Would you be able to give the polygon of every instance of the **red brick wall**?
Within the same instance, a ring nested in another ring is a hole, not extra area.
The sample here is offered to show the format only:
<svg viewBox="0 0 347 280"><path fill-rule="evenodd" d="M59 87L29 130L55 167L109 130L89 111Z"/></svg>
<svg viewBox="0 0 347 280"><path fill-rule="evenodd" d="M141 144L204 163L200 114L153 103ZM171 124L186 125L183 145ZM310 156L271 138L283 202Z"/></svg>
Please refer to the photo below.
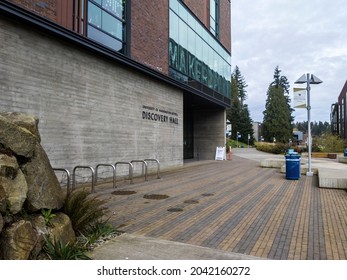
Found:
<svg viewBox="0 0 347 280"><path fill-rule="evenodd" d="M57 11L56 0L9 0L9 2L11 2L19 6L32 12L36 13L41 16L49 19L56 22L57 20Z"/></svg>
<svg viewBox="0 0 347 280"><path fill-rule="evenodd" d="M231 5L229 0L221 0L220 3L221 7L220 12L220 42L222 43L225 48L231 52Z"/></svg>
<svg viewBox="0 0 347 280"><path fill-rule="evenodd" d="M131 0L131 58L160 72L168 75L168 48L169 26L169 1L137 0Z"/></svg>
<svg viewBox="0 0 347 280"><path fill-rule="evenodd" d="M196 16L206 27L208 30L209 28L209 6L210 0L185 0L184 2L186 5Z"/></svg>
<svg viewBox="0 0 347 280"><path fill-rule="evenodd" d="M231 51L231 5L230 0L220 0L220 41L227 50ZM184 2L187 6L199 19L206 27L209 31L210 25L209 21L210 9L209 11L210 1L208 0L184 0Z"/></svg>

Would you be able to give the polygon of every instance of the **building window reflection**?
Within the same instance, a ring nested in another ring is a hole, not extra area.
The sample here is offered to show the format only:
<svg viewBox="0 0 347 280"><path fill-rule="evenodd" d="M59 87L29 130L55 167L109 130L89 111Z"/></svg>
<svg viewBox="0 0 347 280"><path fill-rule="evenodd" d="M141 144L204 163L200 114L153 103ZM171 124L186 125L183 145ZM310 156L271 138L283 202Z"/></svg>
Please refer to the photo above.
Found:
<svg viewBox="0 0 347 280"><path fill-rule="evenodd" d="M230 99L231 95L230 83L231 71L231 56L208 30L204 28L198 20L177 0L170 0L170 12L169 16L170 21L169 42L169 75L176 79L202 91L220 100Z"/></svg>

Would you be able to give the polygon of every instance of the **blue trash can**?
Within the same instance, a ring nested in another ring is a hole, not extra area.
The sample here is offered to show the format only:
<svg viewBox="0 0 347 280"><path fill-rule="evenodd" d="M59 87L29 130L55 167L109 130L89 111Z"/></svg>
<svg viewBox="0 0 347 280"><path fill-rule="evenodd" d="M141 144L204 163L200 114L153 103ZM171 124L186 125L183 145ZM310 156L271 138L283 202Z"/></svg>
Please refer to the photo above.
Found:
<svg viewBox="0 0 347 280"><path fill-rule="evenodd" d="M345 148L344 151L344 157L347 157L347 148Z"/></svg>
<svg viewBox="0 0 347 280"><path fill-rule="evenodd" d="M286 179L294 180L298 180L300 177L300 155L297 153L291 153L285 156L286 162Z"/></svg>

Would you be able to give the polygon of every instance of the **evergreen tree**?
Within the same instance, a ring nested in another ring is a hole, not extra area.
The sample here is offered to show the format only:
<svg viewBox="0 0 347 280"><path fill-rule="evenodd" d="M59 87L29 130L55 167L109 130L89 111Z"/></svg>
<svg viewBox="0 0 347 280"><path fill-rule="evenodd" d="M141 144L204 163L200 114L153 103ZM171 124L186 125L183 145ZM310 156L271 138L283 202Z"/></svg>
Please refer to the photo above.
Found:
<svg viewBox="0 0 347 280"><path fill-rule="evenodd" d="M230 122L232 126L232 134L231 138L236 139L238 131L241 136L240 141L247 143L248 139L248 135L249 133L251 138L250 144L253 143L253 132L252 121L250 117L248 106L243 102L247 99L246 90L247 85L237 65L231 77L231 87L232 93L231 104L231 108L227 112L227 118Z"/></svg>
<svg viewBox="0 0 347 280"><path fill-rule="evenodd" d="M237 88L237 95L239 99L241 106L243 106L244 102L245 101L247 97L247 93L246 88L248 86L245 81L245 80L240 71L238 67L236 65L233 75L235 79Z"/></svg>
<svg viewBox="0 0 347 280"><path fill-rule="evenodd" d="M236 135L238 130L239 130L239 121L240 117L241 107L240 101L238 97L238 92L237 83L235 78L233 74L232 73L231 82L231 88L232 92L231 103L231 108L227 110L227 118L230 122L232 127L232 132L231 137L232 139L236 139Z"/></svg>
<svg viewBox="0 0 347 280"><path fill-rule="evenodd" d="M239 126L238 130L241 135L240 141L246 143L248 143L248 135L250 136L249 143L249 144L253 144L254 140L253 134L254 132L252 124L252 120L249 113L248 106L246 103L241 110L239 122Z"/></svg>
<svg viewBox="0 0 347 280"><path fill-rule="evenodd" d="M265 108L263 122L263 135L266 141L271 142L275 140L278 142L288 142L291 137L292 139L292 124L293 120L292 113L293 111L290 106L290 99L288 95L289 91L289 84L286 77L280 75L281 71L276 67L274 74L274 80L269 86L267 94L267 98Z"/></svg>

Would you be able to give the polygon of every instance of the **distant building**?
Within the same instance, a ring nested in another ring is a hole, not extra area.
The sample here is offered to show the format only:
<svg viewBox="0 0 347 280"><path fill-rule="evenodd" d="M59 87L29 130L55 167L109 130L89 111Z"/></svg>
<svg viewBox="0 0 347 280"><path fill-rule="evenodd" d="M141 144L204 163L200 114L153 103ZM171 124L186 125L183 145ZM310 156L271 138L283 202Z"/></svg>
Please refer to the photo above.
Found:
<svg viewBox="0 0 347 280"><path fill-rule="evenodd" d="M260 122L253 122L252 127L253 125L253 137L255 140L256 141L263 141L262 136L263 135L262 128L262 123Z"/></svg>
<svg viewBox="0 0 347 280"><path fill-rule="evenodd" d="M343 139L347 139L347 112L346 108L347 94L347 81L346 81L342 89L338 98L338 102L332 104L331 109L331 116L330 114L331 122L331 129L333 134L338 135Z"/></svg>

